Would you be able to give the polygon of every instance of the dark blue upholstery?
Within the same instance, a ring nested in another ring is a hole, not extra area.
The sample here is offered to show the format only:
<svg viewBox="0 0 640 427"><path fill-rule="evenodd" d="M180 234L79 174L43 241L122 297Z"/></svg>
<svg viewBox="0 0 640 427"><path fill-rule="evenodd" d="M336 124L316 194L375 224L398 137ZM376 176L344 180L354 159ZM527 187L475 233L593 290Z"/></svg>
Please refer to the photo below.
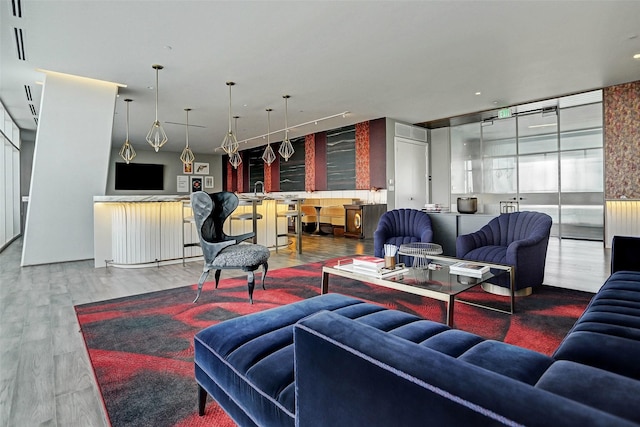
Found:
<svg viewBox="0 0 640 427"><path fill-rule="evenodd" d="M199 388L201 414L208 394L241 426L426 426L508 425L547 426L640 426L640 271L625 270L614 273L595 296L581 317L552 357L448 327L442 324L338 294L326 294L277 308L229 320L202 330L195 337L195 375ZM640 237L626 248L640 251Z"/></svg>
<svg viewBox="0 0 640 427"><path fill-rule="evenodd" d="M611 274L617 271L626 270L640 271L640 255L637 251L637 238L628 236L614 236L612 240L611 267Z"/></svg>
<svg viewBox="0 0 640 427"><path fill-rule="evenodd" d="M427 213L413 209L394 209L386 212L380 217L376 231L374 233L374 256L379 257L384 257L384 244L392 244L398 247L402 244L406 243L423 242L432 242L433 236L433 232L431 226L431 221ZM409 262L404 257L400 257L398 262Z"/></svg>
<svg viewBox="0 0 640 427"><path fill-rule="evenodd" d="M475 233L458 236L456 242L456 257L463 259L510 265L515 267L515 273L516 277L514 291L529 287L534 288L543 283L548 243L552 221L551 217L545 213L525 211L501 214ZM488 281L502 287L509 287L509 276L502 274Z"/></svg>

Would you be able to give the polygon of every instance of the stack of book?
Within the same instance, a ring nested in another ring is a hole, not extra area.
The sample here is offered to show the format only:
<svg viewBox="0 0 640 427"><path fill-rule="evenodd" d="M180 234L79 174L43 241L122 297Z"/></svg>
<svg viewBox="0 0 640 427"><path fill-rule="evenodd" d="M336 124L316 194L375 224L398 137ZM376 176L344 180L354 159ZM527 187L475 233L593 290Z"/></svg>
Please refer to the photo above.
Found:
<svg viewBox="0 0 640 427"><path fill-rule="evenodd" d="M372 274L377 274L385 266L385 262L384 258L377 257L371 256L362 256L353 258L353 271L358 272Z"/></svg>
<svg viewBox="0 0 640 427"><path fill-rule="evenodd" d="M482 278L483 274L489 272L490 268L487 266L469 263L467 262L459 262L450 266L449 270L451 274L461 275L476 278Z"/></svg>

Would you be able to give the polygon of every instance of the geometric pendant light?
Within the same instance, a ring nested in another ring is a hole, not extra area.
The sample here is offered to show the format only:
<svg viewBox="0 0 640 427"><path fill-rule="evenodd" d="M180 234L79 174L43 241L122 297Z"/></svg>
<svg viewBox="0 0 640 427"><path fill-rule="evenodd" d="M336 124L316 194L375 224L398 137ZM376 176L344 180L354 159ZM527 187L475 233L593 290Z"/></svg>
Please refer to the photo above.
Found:
<svg viewBox="0 0 640 427"><path fill-rule="evenodd" d="M190 164L194 161L195 157L189 146L189 123L188 119L190 108L185 108L186 114L186 143L185 147L180 156L180 160L181 160L183 164Z"/></svg>
<svg viewBox="0 0 640 427"><path fill-rule="evenodd" d="M279 154L287 161L294 153L294 149L289 139L288 118L288 100L290 97L290 95L284 95L283 97L285 100L285 129L284 133L285 133L284 139L280 146L279 150Z"/></svg>
<svg viewBox="0 0 640 427"><path fill-rule="evenodd" d="M126 105L126 139L124 143L119 152L119 155L125 160L126 164L130 163L136 155L135 150L129 141L129 104L133 99L125 99Z"/></svg>
<svg viewBox="0 0 640 427"><path fill-rule="evenodd" d="M156 113L155 120L152 125L151 128L146 137L147 142L153 147L156 152L168 141L168 139L164 130L158 119L158 71L164 68L162 65L155 64L151 67L156 70L156 98L155 107Z"/></svg>
<svg viewBox="0 0 640 427"><path fill-rule="evenodd" d="M237 169L240 164L242 163L242 159L240 153L239 155L239 150L237 150L229 156L229 162L235 170L236 169ZM237 137L237 120L240 116L234 116L235 124L235 133Z"/></svg>
<svg viewBox="0 0 640 427"><path fill-rule="evenodd" d="M228 122L228 131L220 146L226 154L230 156L234 153L238 151L239 144L236 137L233 132L231 128L231 120L232 116L231 109L231 87L236 84L230 81L225 83L229 88L229 99Z"/></svg>
<svg viewBox="0 0 640 427"><path fill-rule="evenodd" d="M267 142L267 146L262 156L263 161L268 165L271 165L276 159L275 153L270 145L270 114L273 110L269 108L266 110L268 114L268 123Z"/></svg>
<svg viewBox="0 0 640 427"><path fill-rule="evenodd" d="M236 169L237 169L240 164L242 163L242 159L240 155L238 150L237 150L229 156L229 162L235 170Z"/></svg>

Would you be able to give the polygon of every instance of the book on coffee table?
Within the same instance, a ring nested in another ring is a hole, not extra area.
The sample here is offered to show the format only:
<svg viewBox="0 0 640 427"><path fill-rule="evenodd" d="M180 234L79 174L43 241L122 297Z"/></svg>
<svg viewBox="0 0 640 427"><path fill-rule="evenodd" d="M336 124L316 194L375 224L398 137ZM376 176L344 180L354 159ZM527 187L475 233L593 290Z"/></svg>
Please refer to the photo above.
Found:
<svg viewBox="0 0 640 427"><path fill-rule="evenodd" d="M337 269L365 275L377 278L385 278L395 276L404 273L408 273L409 269L402 263L396 264L394 268L388 268L384 267L384 261L381 268L362 267L354 262L357 258L352 259L339 260L337 265L333 267Z"/></svg>
<svg viewBox="0 0 640 427"><path fill-rule="evenodd" d="M385 262L384 258L377 257L364 255L364 256L353 257L353 263L354 267L365 269L374 270L376 271L381 268L385 267Z"/></svg>
<svg viewBox="0 0 640 427"><path fill-rule="evenodd" d="M482 278L483 274L487 273L491 269L487 266L465 262L459 262L449 266L449 272L452 274L460 275L477 278Z"/></svg>

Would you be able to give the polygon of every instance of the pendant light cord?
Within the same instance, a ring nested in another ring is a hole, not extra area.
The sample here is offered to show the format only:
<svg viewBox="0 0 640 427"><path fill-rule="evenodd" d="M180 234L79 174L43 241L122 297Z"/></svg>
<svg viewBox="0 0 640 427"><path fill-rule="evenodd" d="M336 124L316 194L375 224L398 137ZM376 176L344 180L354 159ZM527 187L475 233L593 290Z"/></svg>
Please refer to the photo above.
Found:
<svg viewBox="0 0 640 427"><path fill-rule="evenodd" d="M188 120L189 115L189 111L187 108L186 113L186 148L189 148L189 129L188 131L189 123L189 118Z"/></svg>
<svg viewBox="0 0 640 427"><path fill-rule="evenodd" d="M159 70L156 66L155 71L156 69L156 97L155 108L156 122L158 122L158 90L159 92L158 84L159 80L158 79L158 70Z"/></svg>
<svg viewBox="0 0 640 427"><path fill-rule="evenodd" d="M233 85L229 84L228 83L229 89L229 99L228 118L229 129L228 131L230 135L232 133L231 126L231 86Z"/></svg>
<svg viewBox="0 0 640 427"><path fill-rule="evenodd" d="M129 102L126 102L126 140L128 143L129 139Z"/></svg>

